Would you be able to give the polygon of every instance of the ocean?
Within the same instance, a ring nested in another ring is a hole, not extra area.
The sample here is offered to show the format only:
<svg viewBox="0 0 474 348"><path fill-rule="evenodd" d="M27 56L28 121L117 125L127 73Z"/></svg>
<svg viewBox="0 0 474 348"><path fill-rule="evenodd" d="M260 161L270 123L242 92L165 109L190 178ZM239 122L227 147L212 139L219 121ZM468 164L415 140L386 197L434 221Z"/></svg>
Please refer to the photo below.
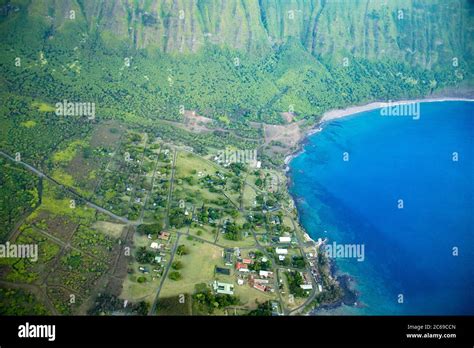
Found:
<svg viewBox="0 0 474 348"><path fill-rule="evenodd" d="M444 102L420 103L419 118L412 116L382 116L380 108L324 123L322 131L310 136L304 146L304 151L290 162L291 193L295 199L301 223L313 239L328 238L328 243L364 246L364 261L346 254L335 258L338 272L350 275L359 296L356 306L341 306L335 309L316 312L320 314L402 315L474 315L474 102Z"/></svg>

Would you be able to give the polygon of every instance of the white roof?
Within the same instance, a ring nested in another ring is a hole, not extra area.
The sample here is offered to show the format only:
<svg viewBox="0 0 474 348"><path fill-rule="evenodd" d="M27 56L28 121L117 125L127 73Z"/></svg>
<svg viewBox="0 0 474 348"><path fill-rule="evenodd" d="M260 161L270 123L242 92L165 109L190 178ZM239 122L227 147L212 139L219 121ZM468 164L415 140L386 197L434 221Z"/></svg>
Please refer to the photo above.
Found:
<svg viewBox="0 0 474 348"><path fill-rule="evenodd" d="M259 273L260 276L268 277L270 275L274 273L268 271L260 270Z"/></svg>
<svg viewBox="0 0 474 348"><path fill-rule="evenodd" d="M284 248L276 248L276 253L282 255L286 255L288 254L288 250Z"/></svg>
<svg viewBox="0 0 474 348"><path fill-rule="evenodd" d="M156 242L152 242L150 246L150 248L155 249L159 249L159 244Z"/></svg>
<svg viewBox="0 0 474 348"><path fill-rule="evenodd" d="M282 242L291 242L291 237L287 237L285 236L283 237L279 237L279 241Z"/></svg>

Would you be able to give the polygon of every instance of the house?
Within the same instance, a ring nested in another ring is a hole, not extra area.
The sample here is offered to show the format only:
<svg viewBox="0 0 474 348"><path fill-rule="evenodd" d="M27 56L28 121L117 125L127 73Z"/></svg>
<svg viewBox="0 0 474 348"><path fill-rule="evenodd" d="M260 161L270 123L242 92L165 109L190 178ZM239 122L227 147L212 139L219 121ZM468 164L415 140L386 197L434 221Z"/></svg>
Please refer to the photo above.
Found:
<svg viewBox="0 0 474 348"><path fill-rule="evenodd" d="M312 284L301 284L300 287L301 288L304 290L309 290L313 289L313 288Z"/></svg>
<svg viewBox="0 0 474 348"><path fill-rule="evenodd" d="M249 265L247 264L251 264L254 262L250 259L244 258L243 260L242 258L242 263Z"/></svg>
<svg viewBox="0 0 474 348"><path fill-rule="evenodd" d="M278 258L280 261L284 261L285 259L285 255L279 255Z"/></svg>
<svg viewBox="0 0 474 348"><path fill-rule="evenodd" d="M224 250L223 255L224 261L226 266L232 266L233 264L232 259L233 251Z"/></svg>
<svg viewBox="0 0 474 348"><path fill-rule="evenodd" d="M245 272L249 272L248 265L240 262L237 262L236 264L236 268L238 271Z"/></svg>
<svg viewBox="0 0 474 348"><path fill-rule="evenodd" d="M237 279L237 284L239 285L243 285L244 284L244 280L240 278Z"/></svg>
<svg viewBox="0 0 474 348"><path fill-rule="evenodd" d="M273 277L273 272L261 270L260 269L259 274L260 276L265 278L272 277Z"/></svg>
<svg viewBox="0 0 474 348"><path fill-rule="evenodd" d="M216 273L226 275L230 275L230 269L226 268L216 267L215 270Z"/></svg>
<svg viewBox="0 0 474 348"><path fill-rule="evenodd" d="M276 248L275 250L276 254L281 255L287 255L288 253L288 249L282 248Z"/></svg>
<svg viewBox="0 0 474 348"><path fill-rule="evenodd" d="M160 256L155 256L154 260L155 260L156 263L160 263L162 261L162 257Z"/></svg>
<svg viewBox="0 0 474 348"><path fill-rule="evenodd" d="M166 241L169 240L170 236L170 233L168 232L163 231L161 232L160 233L158 237L159 239L166 240Z"/></svg>
<svg viewBox="0 0 474 348"><path fill-rule="evenodd" d="M291 237L285 236L283 237L279 237L279 242L282 243L290 243L291 241Z"/></svg>
<svg viewBox="0 0 474 348"><path fill-rule="evenodd" d="M156 242L152 242L150 246L150 248L154 249L156 250L160 248L160 245Z"/></svg>
<svg viewBox="0 0 474 348"><path fill-rule="evenodd" d="M213 285L214 291L215 291L219 294L224 294L233 295L234 293L234 286L233 284L218 282L219 281L214 281Z"/></svg>
<svg viewBox="0 0 474 348"><path fill-rule="evenodd" d="M267 291L266 290L266 286L258 284L254 284L253 288L254 286L254 288L263 292Z"/></svg>

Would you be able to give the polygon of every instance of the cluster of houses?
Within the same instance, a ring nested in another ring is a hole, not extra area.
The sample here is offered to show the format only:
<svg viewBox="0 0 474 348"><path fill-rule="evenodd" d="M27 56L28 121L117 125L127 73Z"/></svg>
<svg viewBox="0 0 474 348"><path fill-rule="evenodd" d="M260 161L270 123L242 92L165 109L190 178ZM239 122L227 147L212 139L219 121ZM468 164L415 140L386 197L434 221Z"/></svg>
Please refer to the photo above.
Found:
<svg viewBox="0 0 474 348"><path fill-rule="evenodd" d="M310 240L312 242L313 246L312 251L307 252L306 254L306 258L310 267L310 270L313 277L318 283L318 288L319 292L322 292L323 288L320 282L320 275L318 269L318 251L321 246L326 242L326 239L322 240L324 239L319 238L317 242Z"/></svg>
<svg viewBox="0 0 474 348"><path fill-rule="evenodd" d="M258 276L256 275L251 274L249 277L248 281L250 286L254 288L263 292L269 291L270 292L274 292L273 283L273 276L274 278L273 272L262 270L258 271Z"/></svg>
<svg viewBox="0 0 474 348"><path fill-rule="evenodd" d="M237 285L242 286L247 283L249 286L263 292L274 292L274 274L270 271L264 270L254 271L251 266L255 263L256 258L255 254L251 252L248 257L242 257L239 248L232 249L228 248L223 251L223 259L225 266L234 268L234 270L237 280ZM233 284L215 281L212 286L217 294L234 294L234 289ZM222 275L230 275L232 269L223 267L216 267L215 272ZM265 257L261 257L260 261L265 262L269 260ZM236 260L234 264L234 259Z"/></svg>
<svg viewBox="0 0 474 348"><path fill-rule="evenodd" d="M304 290L312 290L313 288L311 276L308 273L304 272L300 272L300 274L303 280L303 283L299 286Z"/></svg>
<svg viewBox="0 0 474 348"><path fill-rule="evenodd" d="M153 272L160 276L162 270L162 266L168 261L166 259L167 253L170 250L168 244L171 236L169 232L163 231L158 234L158 241L152 241L149 246L152 250L156 252L154 259L154 264L158 264L158 268L153 269ZM151 273L147 266L140 266L139 271L145 275ZM146 237L151 240L154 237L150 234Z"/></svg>

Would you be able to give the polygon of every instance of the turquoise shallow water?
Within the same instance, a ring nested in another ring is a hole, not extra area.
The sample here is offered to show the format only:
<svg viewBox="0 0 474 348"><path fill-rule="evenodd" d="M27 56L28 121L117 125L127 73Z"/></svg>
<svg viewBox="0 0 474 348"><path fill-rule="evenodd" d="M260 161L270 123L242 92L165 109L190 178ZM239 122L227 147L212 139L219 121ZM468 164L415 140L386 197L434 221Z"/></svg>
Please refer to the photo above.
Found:
<svg viewBox="0 0 474 348"><path fill-rule="evenodd" d="M360 295L361 308L345 307L339 308L333 313L356 314L474 314L474 198L474 103L466 102L421 103L420 118L416 120L409 116L383 117L378 109L324 124L322 131L309 137L303 153L290 162L291 192L295 198L303 226L313 238L327 237L331 243L364 245L365 261L359 262L353 258L335 258L339 271L352 275ZM399 199L403 199L403 210L398 207ZM458 161L453 161L453 153L458 153ZM349 154L349 161L344 161L344 153ZM399 294L403 295L403 303L399 303ZM458 257L452 254L457 247Z"/></svg>

